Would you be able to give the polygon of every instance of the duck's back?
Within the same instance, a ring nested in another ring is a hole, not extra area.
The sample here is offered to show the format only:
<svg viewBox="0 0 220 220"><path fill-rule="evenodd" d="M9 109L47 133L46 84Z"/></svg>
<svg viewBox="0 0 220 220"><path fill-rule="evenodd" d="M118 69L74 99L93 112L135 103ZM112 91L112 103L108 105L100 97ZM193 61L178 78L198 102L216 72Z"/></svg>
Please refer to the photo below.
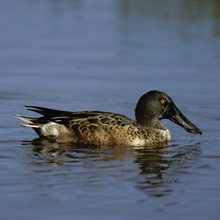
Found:
<svg viewBox="0 0 220 220"><path fill-rule="evenodd" d="M140 131L136 122L123 115L106 112L96 112L84 112L89 117L83 118L83 117L71 119L69 122L69 128L73 133L72 137L76 137L77 140L72 141L94 144L111 145L136 145L139 141L138 145L143 145L143 140L144 138L141 131Z"/></svg>

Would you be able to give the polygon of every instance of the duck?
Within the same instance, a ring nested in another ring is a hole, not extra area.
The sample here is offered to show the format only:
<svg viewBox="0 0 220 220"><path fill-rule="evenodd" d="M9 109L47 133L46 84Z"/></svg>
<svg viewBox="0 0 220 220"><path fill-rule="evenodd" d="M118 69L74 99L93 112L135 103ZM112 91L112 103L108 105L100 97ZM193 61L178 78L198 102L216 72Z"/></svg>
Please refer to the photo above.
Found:
<svg viewBox="0 0 220 220"><path fill-rule="evenodd" d="M161 123L161 119L169 119L174 123L184 128L188 132L196 134L202 134L202 131L188 119L183 114L174 103L170 96L163 92L156 90L152 90L141 96L136 105L135 112L136 121L124 115L110 112L96 111L86 111L74 112L58 110L36 106L24 106L29 110L40 114L43 116L38 118L23 116L15 113L15 117L27 123L19 125L32 128L39 136L41 138L56 142L63 143L70 142L91 145L110 145L135 146L145 146L157 144L167 143L171 141L171 135L169 130Z"/></svg>

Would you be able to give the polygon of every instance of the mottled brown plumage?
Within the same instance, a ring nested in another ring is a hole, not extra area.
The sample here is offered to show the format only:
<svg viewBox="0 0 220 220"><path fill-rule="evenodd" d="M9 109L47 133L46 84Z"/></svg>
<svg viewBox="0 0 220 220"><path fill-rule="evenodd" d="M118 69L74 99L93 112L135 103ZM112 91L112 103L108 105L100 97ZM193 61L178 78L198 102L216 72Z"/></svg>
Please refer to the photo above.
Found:
<svg viewBox="0 0 220 220"><path fill-rule="evenodd" d="M168 142L171 138L169 130L160 122L161 119L168 118L179 125L183 127L188 131L194 133L200 133L202 132L182 114L175 105L170 97L164 93L159 91L150 91L142 96L138 102L135 111L137 122L123 115L107 112L94 111L74 112L56 110L34 106L27 106L29 110L36 112L44 116L39 118L34 118L17 115L15 116L29 124L21 124L27 127L32 127L37 132L40 137L47 138L59 142L69 142L90 144L99 145L112 145L135 146L143 146L158 143Z"/></svg>

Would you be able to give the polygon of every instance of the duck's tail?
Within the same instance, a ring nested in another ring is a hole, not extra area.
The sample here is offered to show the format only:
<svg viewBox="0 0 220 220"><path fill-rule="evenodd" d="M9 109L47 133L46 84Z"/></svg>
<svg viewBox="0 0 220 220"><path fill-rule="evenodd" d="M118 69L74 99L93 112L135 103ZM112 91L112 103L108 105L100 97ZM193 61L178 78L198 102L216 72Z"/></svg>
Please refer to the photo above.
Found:
<svg viewBox="0 0 220 220"><path fill-rule="evenodd" d="M14 116L19 119L29 124L20 124L21 126L35 128L40 128L40 125L36 123L36 118L29 117L23 116L16 114Z"/></svg>

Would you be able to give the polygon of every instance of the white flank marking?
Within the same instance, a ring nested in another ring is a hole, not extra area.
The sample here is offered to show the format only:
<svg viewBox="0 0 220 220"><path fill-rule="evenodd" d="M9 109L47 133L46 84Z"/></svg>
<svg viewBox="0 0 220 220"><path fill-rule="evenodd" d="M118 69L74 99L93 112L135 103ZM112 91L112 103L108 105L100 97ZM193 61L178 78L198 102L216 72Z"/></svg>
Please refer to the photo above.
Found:
<svg viewBox="0 0 220 220"><path fill-rule="evenodd" d="M57 128L59 126L58 124L53 122L50 122L41 126L41 131L43 135L48 136L48 135L57 136L59 135L59 132Z"/></svg>

